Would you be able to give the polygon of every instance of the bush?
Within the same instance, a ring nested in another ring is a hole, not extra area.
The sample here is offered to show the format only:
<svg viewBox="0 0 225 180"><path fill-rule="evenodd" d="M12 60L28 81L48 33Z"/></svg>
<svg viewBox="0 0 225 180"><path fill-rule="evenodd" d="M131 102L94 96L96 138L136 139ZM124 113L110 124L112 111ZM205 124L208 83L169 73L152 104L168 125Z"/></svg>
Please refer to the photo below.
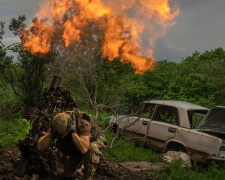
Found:
<svg viewBox="0 0 225 180"><path fill-rule="evenodd" d="M18 97L14 94L13 90L10 86L6 85L7 86L1 86L0 84L0 95L1 99L0 104L0 117L6 119L16 118L15 117L15 112L16 112L20 109L21 105L19 102Z"/></svg>
<svg viewBox="0 0 225 180"><path fill-rule="evenodd" d="M0 119L0 125L1 123L0 130L0 134L5 133L5 134L0 137L0 147L3 147L7 145L11 145L18 142L20 140L24 138L28 134L30 129L31 129L31 123L24 119L18 118L20 119L15 119L11 121L8 121Z"/></svg>

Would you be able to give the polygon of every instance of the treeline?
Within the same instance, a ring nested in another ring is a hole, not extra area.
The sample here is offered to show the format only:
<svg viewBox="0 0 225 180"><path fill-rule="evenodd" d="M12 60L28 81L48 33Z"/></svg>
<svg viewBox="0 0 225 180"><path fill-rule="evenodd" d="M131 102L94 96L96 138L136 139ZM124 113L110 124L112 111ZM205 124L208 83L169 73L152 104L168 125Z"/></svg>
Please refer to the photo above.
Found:
<svg viewBox="0 0 225 180"><path fill-rule="evenodd" d="M225 105L225 82L223 78L225 74L225 51L221 48L202 53L196 52L182 60L180 63L170 62L166 60L159 61L155 69L142 75L137 75L129 64L123 64L116 60L109 62L101 58L94 64L89 62L82 63L68 64L61 76L62 80L61 85L72 93L80 107L90 108L97 111L103 110L109 112L116 111L119 113L130 111L139 105L142 101L154 99L181 100L190 102L205 106L210 108L214 105ZM0 90L1 102L0 111L2 116L9 116L20 107L25 106L36 106L43 92L44 88L49 87L51 79L55 73L49 71L49 65L32 58L19 59L14 61L8 57L1 60L0 64L1 72L1 86Z"/></svg>
<svg viewBox="0 0 225 180"><path fill-rule="evenodd" d="M182 60L180 63L170 62L166 60L159 61L157 67L152 71L147 72L142 75L135 74L134 71L129 64L122 64L117 60L110 62L106 62L106 60L101 60L96 64L95 69L94 77L86 76L83 80L76 80L73 74L73 70L64 74L63 79L63 86L71 90L75 97L79 100L88 102L92 105L101 107L108 111L113 107L117 108L121 111L131 110L138 106L142 101L154 99L179 100L195 103L209 108L215 105L225 105L225 85L222 77L225 75L225 51L221 48L216 49L202 53L196 52ZM86 99L84 94L88 95ZM85 80L89 82L84 82Z"/></svg>
<svg viewBox="0 0 225 180"><path fill-rule="evenodd" d="M210 108L214 105L225 105L225 82L223 78L225 74L225 51L221 48L202 53L196 52L182 60L180 63L170 62L166 60L159 61L155 69L142 75L137 75L129 64L123 64L116 60L107 63L107 60L99 58L97 62L93 63L89 62L70 63L66 67L64 72L60 75L62 79L61 86L70 91L76 100L79 107L92 109L97 112L101 111L123 113L129 112L139 105L142 101L154 99L180 100L194 103L205 106ZM25 106L37 106L38 102L42 95L44 88L48 88L54 73L49 70L50 65L42 60L40 62L29 54L23 59L13 60L7 57L0 59L0 68L1 72L0 87L0 95L1 99L0 106L0 112L2 117L10 118L14 112Z"/></svg>
<svg viewBox="0 0 225 180"><path fill-rule="evenodd" d="M118 61L115 61L108 63L104 61L97 62L95 74L96 73L95 81L89 82L87 90L89 90L90 98L96 98L97 104L101 104L108 108L112 107L116 104L119 105L120 109L124 111L128 109L132 109L139 105L143 101L153 99L182 100L209 107L216 105L225 105L224 93L225 89L223 78L225 71L225 52L221 47L216 49L202 53L196 52L182 60L180 63L170 62L166 60L159 61L157 67L152 71L147 72L142 75L135 74L133 69L127 64L122 64ZM73 92L79 99L80 92L75 84ZM71 80L67 77L62 79L67 79L67 84L64 80L64 85L66 88ZM72 75L71 71L71 79L73 79Z"/></svg>
<svg viewBox="0 0 225 180"><path fill-rule="evenodd" d="M157 65L153 71L149 71L141 75L137 75L130 64L122 64L118 58L109 63L106 59L101 58L101 38L95 39L101 36L104 29L100 29L96 23L92 23L82 32L80 41L72 44L66 49L61 39L62 26L56 26L57 30L54 35L50 47L49 53L45 54L32 54L24 49L22 46L23 39L20 34L21 30L26 28L25 22L25 16L19 16L18 19L12 19L9 28L12 33L20 38L22 42L7 46L3 45L4 23L0 22L0 95L1 99L0 104L0 116L5 119L11 119L17 112L21 118L23 107L31 106L37 106L45 88L49 88L53 75L56 74L62 78L61 86L70 91L80 108L91 109L95 112L95 118L98 118L100 112L115 113L125 113L134 110L142 101L154 99L181 100L190 102L205 106L210 108L214 105L225 105L225 82L223 78L225 74L225 51L221 48L201 53L195 51L192 55L182 59L180 63L170 62L166 60L159 61ZM35 33L35 27L31 27L30 33ZM92 36L88 36L91 32ZM35 19L35 22L39 20Z"/></svg>

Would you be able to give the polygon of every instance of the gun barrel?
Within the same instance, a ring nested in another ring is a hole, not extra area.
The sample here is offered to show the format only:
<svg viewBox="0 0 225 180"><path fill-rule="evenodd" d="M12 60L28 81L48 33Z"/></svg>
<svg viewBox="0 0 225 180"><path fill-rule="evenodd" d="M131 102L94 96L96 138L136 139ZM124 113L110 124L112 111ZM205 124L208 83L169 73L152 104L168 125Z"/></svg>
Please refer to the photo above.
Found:
<svg viewBox="0 0 225 180"><path fill-rule="evenodd" d="M57 86L58 88L61 81L61 78L59 77L60 76L54 75L50 86L49 89L52 90L57 88Z"/></svg>

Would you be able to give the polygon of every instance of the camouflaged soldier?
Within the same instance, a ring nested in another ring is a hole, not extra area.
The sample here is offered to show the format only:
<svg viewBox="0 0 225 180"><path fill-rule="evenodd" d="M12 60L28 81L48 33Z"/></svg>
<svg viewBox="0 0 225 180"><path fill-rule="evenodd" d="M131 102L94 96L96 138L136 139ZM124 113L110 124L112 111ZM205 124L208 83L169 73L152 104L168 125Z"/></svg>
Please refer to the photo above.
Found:
<svg viewBox="0 0 225 180"><path fill-rule="evenodd" d="M105 141L104 137L92 122L89 116L86 113L75 111L66 112L57 114L52 120L51 125L51 129L43 136L38 140L37 146L39 150L45 150L54 139L57 138L56 146L62 154L70 157L64 166L64 174L65 178L71 179L74 177L76 177L78 169L81 171L81 167L84 168L80 174L83 174L83 179L90 180L94 174L96 170L100 160L100 153L101 155L100 149L105 146Z"/></svg>

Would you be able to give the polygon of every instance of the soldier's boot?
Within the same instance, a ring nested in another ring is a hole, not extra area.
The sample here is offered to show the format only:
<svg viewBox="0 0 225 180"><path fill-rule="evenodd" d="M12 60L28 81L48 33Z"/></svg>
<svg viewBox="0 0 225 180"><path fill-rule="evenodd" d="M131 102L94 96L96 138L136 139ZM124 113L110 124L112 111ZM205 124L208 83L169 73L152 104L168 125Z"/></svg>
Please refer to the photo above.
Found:
<svg viewBox="0 0 225 180"><path fill-rule="evenodd" d="M21 155L21 159L19 164L16 168L14 174L19 177L23 177L25 174L26 176L26 174L28 170L28 157L24 155Z"/></svg>

